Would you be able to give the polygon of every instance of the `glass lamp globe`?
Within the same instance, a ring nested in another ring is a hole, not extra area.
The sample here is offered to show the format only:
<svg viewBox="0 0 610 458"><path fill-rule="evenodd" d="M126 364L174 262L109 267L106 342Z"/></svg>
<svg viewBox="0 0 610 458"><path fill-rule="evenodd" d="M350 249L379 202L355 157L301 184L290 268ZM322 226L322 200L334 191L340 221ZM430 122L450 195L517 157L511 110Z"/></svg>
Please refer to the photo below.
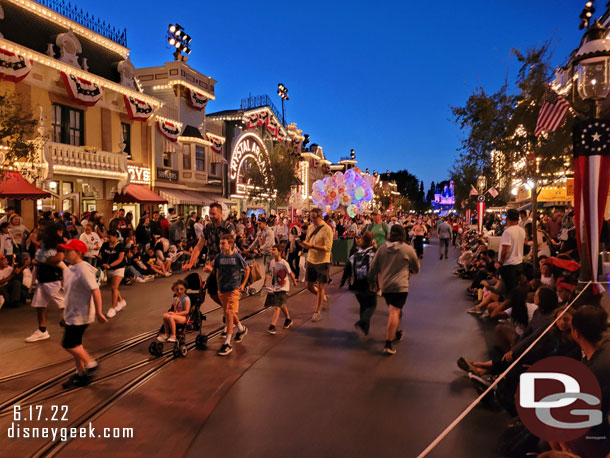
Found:
<svg viewBox="0 0 610 458"><path fill-rule="evenodd" d="M477 188L481 193L484 192L487 186L487 181L485 176L479 176L477 180Z"/></svg>
<svg viewBox="0 0 610 458"><path fill-rule="evenodd" d="M577 89L580 96L583 100L601 100L606 98L610 92L610 40L608 36L608 30L597 21L585 32L580 46L573 60L573 64L576 68L577 76Z"/></svg>

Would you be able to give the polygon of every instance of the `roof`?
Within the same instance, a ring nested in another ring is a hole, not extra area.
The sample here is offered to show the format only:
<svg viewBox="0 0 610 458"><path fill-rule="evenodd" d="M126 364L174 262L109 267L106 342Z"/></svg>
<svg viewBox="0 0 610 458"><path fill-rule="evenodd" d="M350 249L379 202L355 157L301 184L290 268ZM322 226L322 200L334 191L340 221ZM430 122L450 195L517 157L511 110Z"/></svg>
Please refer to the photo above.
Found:
<svg viewBox="0 0 610 458"><path fill-rule="evenodd" d="M181 136L183 137L187 137L198 138L204 140L204 138L201 133L197 128L190 125L186 125L183 130Z"/></svg>
<svg viewBox="0 0 610 458"><path fill-rule="evenodd" d="M18 172L8 171L10 172L3 172L0 176L0 198L13 199L39 199L49 197L51 194L38 188L24 179L22 175Z"/></svg>
<svg viewBox="0 0 610 458"><path fill-rule="evenodd" d="M206 118L220 117L237 114L239 113L243 113L244 112L240 109L235 109L231 110L224 110L212 113L206 113Z"/></svg>
<svg viewBox="0 0 610 458"><path fill-rule="evenodd" d="M46 55L49 43L55 44L56 36L70 30L48 19L45 19L27 10L9 2L3 2L2 7L4 11L4 20L0 22L0 31L6 39ZM87 58L88 72L117 83L121 81L116 65L123 60L123 56L79 35L78 39L82 47L82 53L78 56ZM55 45L56 57L59 55L57 47Z"/></svg>

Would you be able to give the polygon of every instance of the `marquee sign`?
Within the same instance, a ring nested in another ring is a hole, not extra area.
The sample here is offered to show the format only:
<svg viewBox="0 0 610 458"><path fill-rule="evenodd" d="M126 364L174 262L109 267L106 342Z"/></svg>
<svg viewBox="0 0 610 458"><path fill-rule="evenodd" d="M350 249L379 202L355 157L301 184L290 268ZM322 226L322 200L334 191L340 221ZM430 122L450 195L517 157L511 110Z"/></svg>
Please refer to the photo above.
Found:
<svg viewBox="0 0 610 458"><path fill-rule="evenodd" d="M131 96L124 95L124 99L127 111L129 115L130 119L141 121L147 121L152 114L154 110L152 106L148 103L138 99Z"/></svg>
<svg viewBox="0 0 610 458"><path fill-rule="evenodd" d="M85 106L93 106L102 98L102 87L85 79L64 72L60 72L68 93L78 103Z"/></svg>
<svg viewBox="0 0 610 458"><path fill-rule="evenodd" d="M151 172L150 168L145 167L133 166L129 165L127 167L130 178L130 183L137 184L151 185Z"/></svg>
<svg viewBox="0 0 610 458"><path fill-rule="evenodd" d="M19 82L28 76L32 68L32 60L5 50L0 49L0 79L11 81L15 83Z"/></svg>
<svg viewBox="0 0 610 458"><path fill-rule="evenodd" d="M263 176L268 177L268 153L260 137L253 133L246 133L238 140L233 149L229 170L231 180L238 180L241 167L246 159L252 159L258 166Z"/></svg>

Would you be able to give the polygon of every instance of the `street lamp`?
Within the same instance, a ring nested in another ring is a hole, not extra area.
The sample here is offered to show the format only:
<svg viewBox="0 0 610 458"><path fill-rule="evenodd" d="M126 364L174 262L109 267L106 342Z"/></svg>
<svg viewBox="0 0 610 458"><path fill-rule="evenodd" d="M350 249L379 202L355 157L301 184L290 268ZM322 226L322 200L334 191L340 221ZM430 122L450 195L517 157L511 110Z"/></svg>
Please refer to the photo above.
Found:
<svg viewBox="0 0 610 458"><path fill-rule="evenodd" d="M189 55L191 52L190 43L192 39L189 35L185 33L183 27L178 24L170 24L168 27L168 37L167 35L168 44L175 47L174 58L176 61L183 60L187 60L186 56L183 56L182 53Z"/></svg>
<svg viewBox="0 0 610 458"><path fill-rule="evenodd" d="M477 182L477 190L478 190L480 194L482 194L486 191L487 185L487 181L485 176L482 175L478 177Z"/></svg>
<svg viewBox="0 0 610 458"><path fill-rule="evenodd" d="M288 89L281 83L279 83L278 86L277 94L281 97L282 103L282 123L285 127L285 107L284 102L288 100L289 100Z"/></svg>

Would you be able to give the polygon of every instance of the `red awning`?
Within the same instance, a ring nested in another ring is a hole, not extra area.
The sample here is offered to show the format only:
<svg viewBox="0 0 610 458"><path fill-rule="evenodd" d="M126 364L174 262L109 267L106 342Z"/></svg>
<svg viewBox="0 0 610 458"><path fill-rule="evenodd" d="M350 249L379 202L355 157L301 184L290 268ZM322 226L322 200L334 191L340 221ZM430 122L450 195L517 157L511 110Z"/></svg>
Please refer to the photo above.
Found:
<svg viewBox="0 0 610 458"><path fill-rule="evenodd" d="M133 184L129 184L124 189L122 193L115 193L114 202L121 203L159 204L164 204L168 201L144 186Z"/></svg>
<svg viewBox="0 0 610 458"><path fill-rule="evenodd" d="M50 193L42 190L33 185L24 179L22 175L18 172L12 171L7 172L0 172L0 198L13 199L42 199L50 196Z"/></svg>

